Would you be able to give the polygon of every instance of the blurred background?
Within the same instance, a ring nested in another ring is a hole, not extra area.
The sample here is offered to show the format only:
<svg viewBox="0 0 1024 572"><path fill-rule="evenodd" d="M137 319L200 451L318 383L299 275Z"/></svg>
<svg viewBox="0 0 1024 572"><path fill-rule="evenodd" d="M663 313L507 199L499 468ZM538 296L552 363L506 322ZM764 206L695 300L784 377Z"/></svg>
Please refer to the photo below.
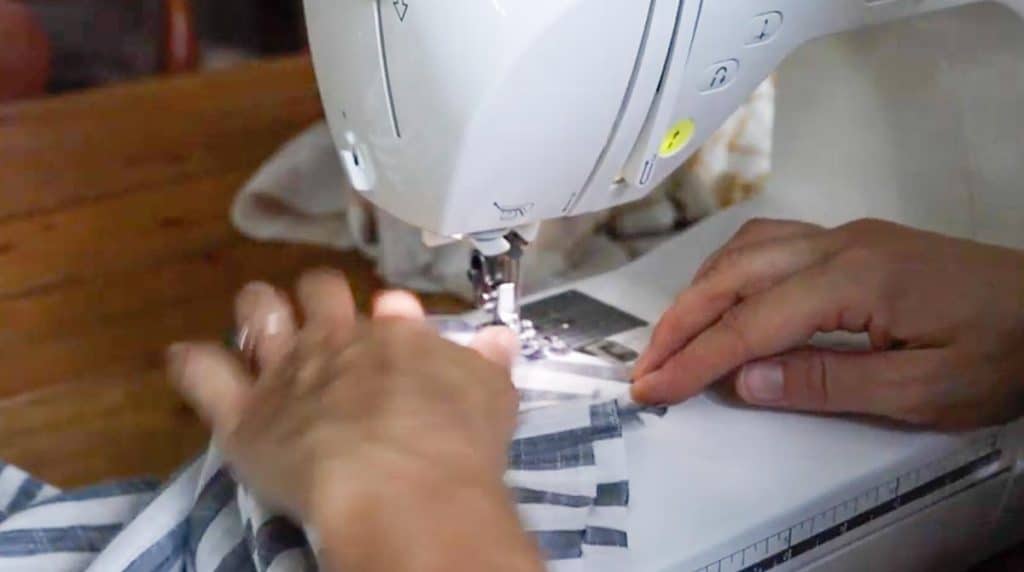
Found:
<svg viewBox="0 0 1024 572"><path fill-rule="evenodd" d="M4 38L4 49L0 54L0 101L21 100L148 76L224 67L246 60L301 51L305 46L301 0L0 0L0 38Z"/></svg>

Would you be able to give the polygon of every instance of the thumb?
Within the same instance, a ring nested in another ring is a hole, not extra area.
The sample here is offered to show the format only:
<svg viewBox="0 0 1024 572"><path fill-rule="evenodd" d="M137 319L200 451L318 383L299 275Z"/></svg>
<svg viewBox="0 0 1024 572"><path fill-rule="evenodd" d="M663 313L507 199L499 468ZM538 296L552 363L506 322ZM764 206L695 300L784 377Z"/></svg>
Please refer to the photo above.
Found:
<svg viewBox="0 0 1024 572"><path fill-rule="evenodd" d="M487 359L507 369L511 368L520 351L520 342L518 337L510 328L497 326L486 328L478 332L469 346Z"/></svg>
<svg viewBox="0 0 1024 572"><path fill-rule="evenodd" d="M176 344L167 351L167 365L169 377L178 390L216 435L230 435L240 422L245 403L251 390L251 380L242 365L233 355L215 344Z"/></svg>
<svg viewBox="0 0 1024 572"><path fill-rule="evenodd" d="M937 373L938 351L929 349L885 352L855 353L811 349L797 351L774 358L747 364L738 373L736 385L739 396L752 405L802 411L869 414L907 420L920 405L922 383Z"/></svg>

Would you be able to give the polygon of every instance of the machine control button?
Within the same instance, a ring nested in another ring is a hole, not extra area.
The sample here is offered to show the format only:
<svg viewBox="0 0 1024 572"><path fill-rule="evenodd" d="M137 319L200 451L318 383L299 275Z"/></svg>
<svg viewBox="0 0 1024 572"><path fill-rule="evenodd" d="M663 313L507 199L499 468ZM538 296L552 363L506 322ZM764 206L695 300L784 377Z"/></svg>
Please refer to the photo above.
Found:
<svg viewBox="0 0 1024 572"><path fill-rule="evenodd" d="M347 175L350 183L355 190L362 192L367 192L373 190L375 183L375 173L369 158L369 154L359 142L353 131L345 132L344 139L345 145L339 150L339 154L343 168Z"/></svg>
<svg viewBox="0 0 1024 572"><path fill-rule="evenodd" d="M644 163L637 182L639 186L643 187L649 184L653 176L655 168L657 165L657 157L653 156L644 162Z"/></svg>
<svg viewBox="0 0 1024 572"><path fill-rule="evenodd" d="M708 68L702 76L699 84L700 90L703 93L720 90L732 83L738 73L739 67L739 61L735 59L731 59L716 63Z"/></svg>
<svg viewBox="0 0 1024 572"><path fill-rule="evenodd" d="M775 37L783 24L784 18L782 12L775 11L760 14L754 17L748 24L745 34L745 45L752 46L767 43Z"/></svg>
<svg viewBox="0 0 1024 572"><path fill-rule="evenodd" d="M688 144L695 134L696 126L692 119L686 119L679 122L672 126L663 139L659 149L659 156L663 158L668 158L678 153Z"/></svg>

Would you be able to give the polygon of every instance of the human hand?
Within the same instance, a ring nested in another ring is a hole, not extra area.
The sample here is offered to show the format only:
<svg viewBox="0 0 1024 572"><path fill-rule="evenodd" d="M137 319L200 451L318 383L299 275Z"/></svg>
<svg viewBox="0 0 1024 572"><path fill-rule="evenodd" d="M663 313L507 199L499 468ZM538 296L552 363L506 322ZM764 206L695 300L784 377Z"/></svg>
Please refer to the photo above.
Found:
<svg viewBox="0 0 1024 572"><path fill-rule="evenodd" d="M915 424L954 429L1008 421L1024 413L1024 252L951 238L876 220L861 220L830 230L799 222L756 220L748 223L698 271L691 287L682 292L658 324L649 347L636 366L633 393L637 400L650 403L676 403L695 395L711 383L736 371L736 391L742 399L754 405L796 410L879 415ZM871 343L870 351L831 351L807 346L814 333L836 331L867 332Z"/></svg>
<svg viewBox="0 0 1024 572"><path fill-rule="evenodd" d="M479 542L503 548L502 563L480 564L491 570L528 570L538 559L520 527L502 481L508 444L516 424L517 397L508 373L519 342L509 330L489 330L478 335L470 350L443 340L426 325L420 303L407 292L386 292L376 300L372 320L358 321L349 289L341 274L323 271L303 276L297 294L306 323L299 329L287 298L267 285L250 285L239 295L236 312L257 376L250 373L236 357L215 344L174 346L168 354L171 377L212 429L214 437L236 474L264 498L299 520L316 525L338 569L435 570L486 555Z"/></svg>

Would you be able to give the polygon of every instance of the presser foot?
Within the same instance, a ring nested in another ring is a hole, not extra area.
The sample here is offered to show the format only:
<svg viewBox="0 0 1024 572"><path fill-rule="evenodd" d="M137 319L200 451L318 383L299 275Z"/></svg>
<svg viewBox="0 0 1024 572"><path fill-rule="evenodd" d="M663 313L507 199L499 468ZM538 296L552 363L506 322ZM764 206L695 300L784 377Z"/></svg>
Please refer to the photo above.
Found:
<svg viewBox="0 0 1024 572"><path fill-rule="evenodd" d="M566 343L556 336L542 335L536 328L533 322L521 316L517 289L515 284L505 283L480 298L484 303L482 309L491 318L480 327L499 325L507 327L517 334L520 340L522 355L528 359L540 359L545 357L569 354L572 350Z"/></svg>
<svg viewBox="0 0 1024 572"><path fill-rule="evenodd" d="M523 318L519 310L518 300L508 300L507 297L515 296L515 289L510 284L508 288L499 288L497 298L489 309L492 317L489 325L501 325L509 328L518 335L520 341L522 355L529 359L539 359L545 357L570 353L571 349L565 342L556 336L542 335L531 320Z"/></svg>
<svg viewBox="0 0 1024 572"><path fill-rule="evenodd" d="M478 308L489 318L481 327L497 325L509 327L519 336L522 348L522 355L528 359L538 359L548 356L568 354L572 349L557 337L541 335L531 321L521 317L519 296L520 262L526 241L515 232L495 237L485 241L478 237L471 257L468 277L473 287Z"/></svg>

